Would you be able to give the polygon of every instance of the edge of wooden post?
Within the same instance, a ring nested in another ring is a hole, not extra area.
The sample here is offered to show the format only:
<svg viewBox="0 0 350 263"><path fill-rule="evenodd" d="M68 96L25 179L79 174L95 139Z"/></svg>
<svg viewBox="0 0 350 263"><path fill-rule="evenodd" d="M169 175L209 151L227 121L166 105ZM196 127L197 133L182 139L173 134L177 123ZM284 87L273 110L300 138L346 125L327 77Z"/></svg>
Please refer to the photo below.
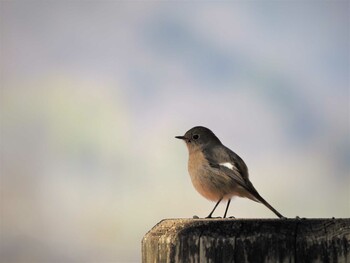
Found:
<svg viewBox="0 0 350 263"><path fill-rule="evenodd" d="M142 239L142 262L198 262L209 259L218 261L241 261L245 259L251 262L264 259L295 262L305 262L315 260L320 260L324 262L346 262L350 257L350 218L334 219L325 218L301 219L225 219L164 219L154 226Z"/></svg>

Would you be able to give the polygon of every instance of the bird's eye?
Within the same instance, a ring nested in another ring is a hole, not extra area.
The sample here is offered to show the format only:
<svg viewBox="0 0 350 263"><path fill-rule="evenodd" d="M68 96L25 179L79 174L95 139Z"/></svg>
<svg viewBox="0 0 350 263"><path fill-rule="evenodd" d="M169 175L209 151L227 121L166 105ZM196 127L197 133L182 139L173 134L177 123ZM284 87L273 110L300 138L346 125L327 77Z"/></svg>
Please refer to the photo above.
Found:
<svg viewBox="0 0 350 263"><path fill-rule="evenodd" d="M195 134L191 137L195 140L197 140L199 137L199 135L197 134Z"/></svg>

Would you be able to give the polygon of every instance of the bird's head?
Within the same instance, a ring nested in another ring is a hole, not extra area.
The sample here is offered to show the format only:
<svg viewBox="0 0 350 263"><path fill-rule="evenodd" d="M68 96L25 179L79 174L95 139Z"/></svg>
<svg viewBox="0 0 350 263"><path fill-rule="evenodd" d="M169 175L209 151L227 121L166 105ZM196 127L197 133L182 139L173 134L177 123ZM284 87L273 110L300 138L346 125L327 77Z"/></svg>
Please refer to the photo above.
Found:
<svg viewBox="0 0 350 263"><path fill-rule="evenodd" d="M175 138L183 140L188 148L189 152L190 151L210 145L221 144L221 142L211 130L205 127L201 126L196 126L187 131L184 136L176 136Z"/></svg>

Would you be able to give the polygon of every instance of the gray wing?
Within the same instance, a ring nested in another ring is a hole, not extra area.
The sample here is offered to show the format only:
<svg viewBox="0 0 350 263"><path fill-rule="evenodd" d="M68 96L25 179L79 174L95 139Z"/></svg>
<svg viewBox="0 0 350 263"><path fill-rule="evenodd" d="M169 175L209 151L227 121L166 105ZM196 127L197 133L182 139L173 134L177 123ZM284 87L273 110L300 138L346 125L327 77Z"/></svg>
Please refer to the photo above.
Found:
<svg viewBox="0 0 350 263"><path fill-rule="evenodd" d="M225 146L223 146L225 149L229 159L237 168L241 175L244 181L249 181L248 167L247 166L241 157L231 150Z"/></svg>
<svg viewBox="0 0 350 263"><path fill-rule="evenodd" d="M248 173L248 169L246 165L242 159L236 154L232 151L226 147L221 145L217 147L211 147L213 148L203 150L204 155L211 167L219 170L224 173L240 185L245 188L247 188L249 184ZM230 163L233 167L233 169L229 169L229 168L222 165L224 163Z"/></svg>
<svg viewBox="0 0 350 263"><path fill-rule="evenodd" d="M223 173L228 176L238 184L245 189L255 197L260 197L258 193L252 184L249 180L248 170L247 166L240 156L235 153L224 145L219 145L221 146L211 148L210 150L204 150L203 152L211 167L217 169L219 173ZM229 169L229 168L222 165L222 163L230 163L233 167L233 169Z"/></svg>

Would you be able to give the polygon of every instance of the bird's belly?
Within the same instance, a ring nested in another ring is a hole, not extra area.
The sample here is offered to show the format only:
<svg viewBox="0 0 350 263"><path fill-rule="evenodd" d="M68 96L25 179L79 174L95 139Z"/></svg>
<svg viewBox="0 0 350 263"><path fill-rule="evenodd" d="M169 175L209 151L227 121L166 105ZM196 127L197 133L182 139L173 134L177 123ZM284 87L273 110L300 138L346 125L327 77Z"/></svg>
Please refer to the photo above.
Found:
<svg viewBox="0 0 350 263"><path fill-rule="evenodd" d="M241 195L240 190L236 182L231 178L227 175L212 167L210 165L206 159L201 151L195 151L190 154L188 165L188 169L191 179L193 185L198 192L205 198L213 201L217 201L222 198L224 199L228 199L235 195Z"/></svg>
<svg viewBox="0 0 350 263"><path fill-rule="evenodd" d="M224 199L228 199L235 195L238 195L237 189L238 191L237 185L231 178L214 173L209 165L198 166L195 170L189 168L189 172L193 186L202 196L209 200L213 201L217 201L222 198Z"/></svg>
<svg viewBox="0 0 350 263"><path fill-rule="evenodd" d="M193 176L191 176L191 180L194 187L202 196L209 200L213 201L217 201L222 197L222 193L218 190L220 189L213 189L207 181Z"/></svg>

